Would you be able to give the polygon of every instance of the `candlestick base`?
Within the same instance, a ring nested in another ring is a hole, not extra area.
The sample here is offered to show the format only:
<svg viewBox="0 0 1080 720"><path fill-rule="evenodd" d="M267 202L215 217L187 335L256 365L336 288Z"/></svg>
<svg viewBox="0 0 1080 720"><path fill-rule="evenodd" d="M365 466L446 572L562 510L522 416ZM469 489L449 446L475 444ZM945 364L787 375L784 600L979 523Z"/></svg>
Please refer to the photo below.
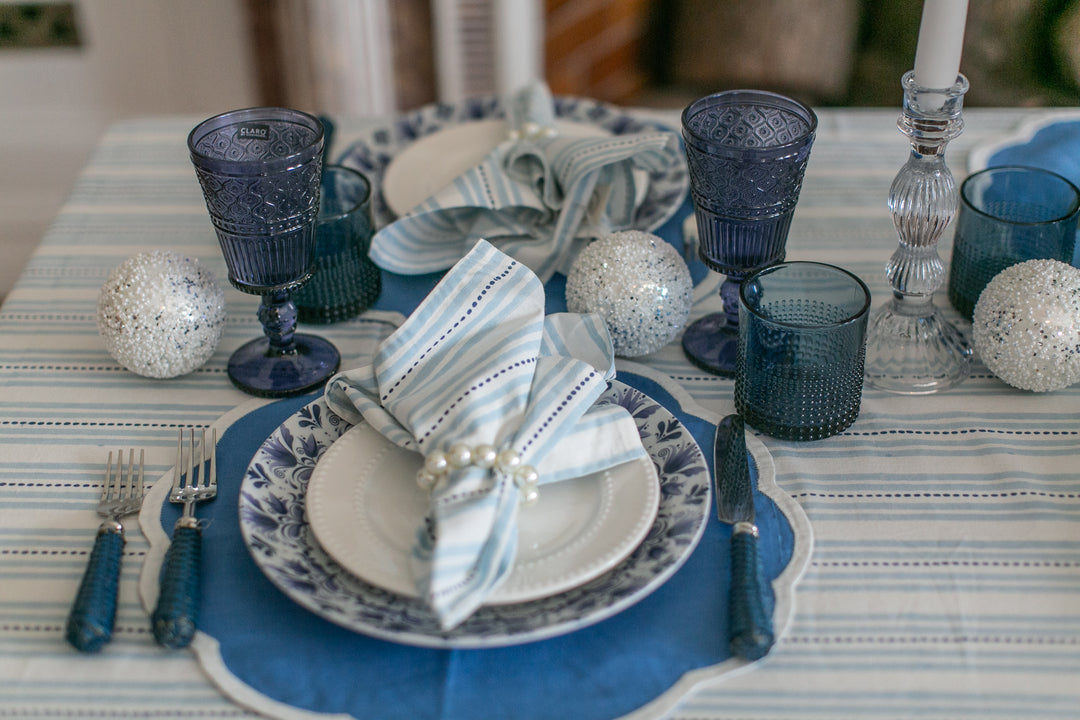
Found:
<svg viewBox="0 0 1080 720"><path fill-rule="evenodd" d="M929 300L912 303L909 297L897 295L873 312L869 321L867 345L875 349L866 356L865 379L874 388L898 394L930 394L945 390L963 381L968 375L973 351L964 334L943 316L940 310Z"/></svg>

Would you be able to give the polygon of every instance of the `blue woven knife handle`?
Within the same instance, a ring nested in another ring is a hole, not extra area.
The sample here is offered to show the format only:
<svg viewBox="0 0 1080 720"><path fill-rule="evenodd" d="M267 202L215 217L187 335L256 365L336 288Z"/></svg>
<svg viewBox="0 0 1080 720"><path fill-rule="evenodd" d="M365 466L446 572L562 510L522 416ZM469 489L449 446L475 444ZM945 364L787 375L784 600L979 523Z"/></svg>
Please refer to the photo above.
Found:
<svg viewBox="0 0 1080 720"><path fill-rule="evenodd" d="M771 617L765 610L762 599L762 584L756 530L750 523L737 523L731 539L732 583L729 598L730 645L732 652L738 656L751 661L762 658L768 653L774 642L774 635Z"/></svg>
<svg viewBox="0 0 1080 720"><path fill-rule="evenodd" d="M152 627L155 640L161 645L172 648L184 648L191 642L197 626L200 595L201 543L201 529L196 525L176 527L170 546L166 554L157 604L152 616Z"/></svg>
<svg viewBox="0 0 1080 720"><path fill-rule="evenodd" d="M116 615L119 575L124 538L121 531L103 527L98 533L66 625L66 640L77 649L84 652L96 652L111 640Z"/></svg>

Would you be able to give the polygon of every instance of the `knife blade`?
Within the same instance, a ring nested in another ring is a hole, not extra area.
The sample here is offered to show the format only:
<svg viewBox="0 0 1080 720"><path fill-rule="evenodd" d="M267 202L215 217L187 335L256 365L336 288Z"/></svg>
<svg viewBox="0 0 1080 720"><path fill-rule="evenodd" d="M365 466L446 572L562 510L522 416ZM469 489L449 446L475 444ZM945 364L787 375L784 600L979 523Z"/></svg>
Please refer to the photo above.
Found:
<svg viewBox="0 0 1080 720"><path fill-rule="evenodd" d="M742 416L734 414L724 418L717 426L714 449L714 479L718 519L733 526L731 541L731 581L729 593L729 639L731 651L737 656L751 661L759 659L768 653L774 642L772 619L763 606L761 570L758 555L758 529L755 524L753 489L745 440L745 425Z"/></svg>

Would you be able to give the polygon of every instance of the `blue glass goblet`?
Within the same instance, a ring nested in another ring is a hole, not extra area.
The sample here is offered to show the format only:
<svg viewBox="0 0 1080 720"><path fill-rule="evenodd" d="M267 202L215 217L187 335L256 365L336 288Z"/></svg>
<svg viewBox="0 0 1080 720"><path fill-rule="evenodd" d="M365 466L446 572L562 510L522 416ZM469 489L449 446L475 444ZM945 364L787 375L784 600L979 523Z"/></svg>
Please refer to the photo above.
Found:
<svg viewBox="0 0 1080 720"><path fill-rule="evenodd" d="M683 348L688 358L702 369L722 376L734 376L739 320L738 287L747 274L784 260L788 233L818 123L813 110L798 101L774 93L751 90L733 90L701 98L687 107L682 114L683 137L686 149L699 241L699 257L711 269L727 276L720 290L724 311L705 316L690 325L683 335Z"/></svg>
<svg viewBox="0 0 1080 720"><path fill-rule="evenodd" d="M262 296L258 315L266 336L248 342L235 351L228 362L228 374L233 383L250 394L265 397L282 397L304 393L321 386L337 370L341 356L331 343L319 337L296 333L297 309L290 295L310 277L316 246L315 222L318 215L324 134L320 121L307 113L283 108L253 108L229 112L210 118L194 128L188 138L188 148L227 266L230 283L240 291Z"/></svg>

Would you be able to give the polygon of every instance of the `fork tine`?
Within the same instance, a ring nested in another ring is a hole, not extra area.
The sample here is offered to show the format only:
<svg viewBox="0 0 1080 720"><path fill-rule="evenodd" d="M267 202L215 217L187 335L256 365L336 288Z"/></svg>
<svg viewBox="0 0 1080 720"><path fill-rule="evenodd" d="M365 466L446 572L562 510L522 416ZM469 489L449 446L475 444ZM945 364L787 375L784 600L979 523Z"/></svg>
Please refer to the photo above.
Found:
<svg viewBox="0 0 1080 720"><path fill-rule="evenodd" d="M134 488L134 448L129 448L126 477L122 478L119 489L119 499L129 499L133 496Z"/></svg>
<svg viewBox="0 0 1080 720"><path fill-rule="evenodd" d="M101 498L102 503L106 502L109 498L109 493L111 485L111 481L113 462L113 454L110 450L108 457L104 481L102 489Z"/></svg>
<svg viewBox="0 0 1080 720"><path fill-rule="evenodd" d="M205 457L206 453L206 434L205 428L201 430L201 437L199 447L198 476L192 483L193 487L197 489L205 485L206 481ZM192 450L194 453L194 434L192 430Z"/></svg>
<svg viewBox="0 0 1080 720"><path fill-rule="evenodd" d="M189 487L194 488L196 482L194 474L195 465L194 460L194 452L195 446L194 433L194 429L190 427L189 432L188 461L187 474L185 487Z"/></svg>
<svg viewBox="0 0 1080 720"><path fill-rule="evenodd" d="M210 449L208 475L208 487L216 491L217 482L216 477L216 455L217 433L216 428L213 428Z"/></svg>
<svg viewBox="0 0 1080 720"><path fill-rule="evenodd" d="M141 502L145 493L144 476L144 462L145 450L141 448L140 451L138 466L138 474L137 483L133 496L141 505Z"/></svg>
<svg viewBox="0 0 1080 720"><path fill-rule="evenodd" d="M171 493L175 493L179 491L182 486L183 470L183 429L178 430L178 439L176 461L173 482L171 488Z"/></svg>

